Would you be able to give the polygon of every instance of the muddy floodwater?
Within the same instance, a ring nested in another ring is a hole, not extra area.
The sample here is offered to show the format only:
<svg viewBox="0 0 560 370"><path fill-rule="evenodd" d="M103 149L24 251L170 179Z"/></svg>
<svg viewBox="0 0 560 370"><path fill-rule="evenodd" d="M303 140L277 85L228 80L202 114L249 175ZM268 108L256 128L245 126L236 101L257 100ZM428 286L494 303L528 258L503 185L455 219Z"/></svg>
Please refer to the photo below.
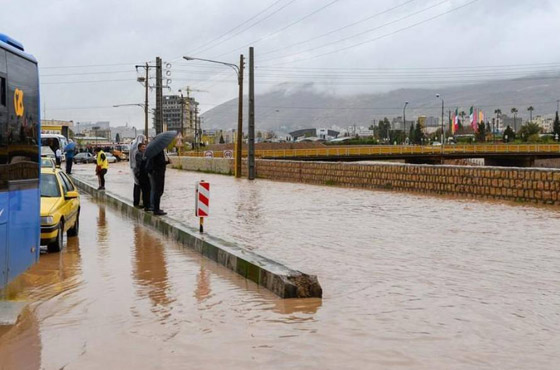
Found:
<svg viewBox="0 0 560 370"><path fill-rule="evenodd" d="M169 170L162 205L170 216L196 228L198 220L193 216L194 182L203 179L211 183L210 216L205 223L206 233L231 241L304 272L317 275L325 293L323 299L282 300L195 253L83 196L80 238L69 238L67 248L58 254L43 254L39 263L14 282L5 293L10 298L30 301L18 325L8 330L0 329L0 368L91 369L105 368L158 369L285 369L302 368L325 369L557 369L560 362L560 211L556 209L415 195L273 182ZM106 189L131 199L132 187L127 164L110 165ZM76 175L93 183L93 165L76 165Z"/></svg>

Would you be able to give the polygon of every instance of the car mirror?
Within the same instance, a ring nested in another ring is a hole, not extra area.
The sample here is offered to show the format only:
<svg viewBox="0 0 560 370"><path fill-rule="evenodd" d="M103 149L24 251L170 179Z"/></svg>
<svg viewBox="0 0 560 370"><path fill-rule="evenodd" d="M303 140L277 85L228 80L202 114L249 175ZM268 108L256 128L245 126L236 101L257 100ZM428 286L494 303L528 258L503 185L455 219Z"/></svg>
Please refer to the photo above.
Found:
<svg viewBox="0 0 560 370"><path fill-rule="evenodd" d="M65 195L65 200L74 199L78 198L79 195L77 191L68 191Z"/></svg>

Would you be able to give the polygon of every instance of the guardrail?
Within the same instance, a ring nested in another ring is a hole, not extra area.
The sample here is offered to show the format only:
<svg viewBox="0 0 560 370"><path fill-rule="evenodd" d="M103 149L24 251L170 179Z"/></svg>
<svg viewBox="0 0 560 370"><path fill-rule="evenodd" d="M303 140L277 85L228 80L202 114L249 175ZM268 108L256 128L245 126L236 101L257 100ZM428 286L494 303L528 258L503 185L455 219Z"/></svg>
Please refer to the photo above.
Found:
<svg viewBox="0 0 560 370"><path fill-rule="evenodd" d="M560 144L478 144L476 145L452 145L430 146L416 146L412 145L396 146L377 145L365 146L341 146L320 148L304 149L289 149L255 150L255 157L260 158L325 157L371 156L391 156L428 155L479 154L537 154L558 153L560 156ZM186 156L199 157L204 157L206 152L191 152L183 154ZM224 151L212 151L212 157L222 158L224 155ZM243 151L242 156L247 156L247 151Z"/></svg>

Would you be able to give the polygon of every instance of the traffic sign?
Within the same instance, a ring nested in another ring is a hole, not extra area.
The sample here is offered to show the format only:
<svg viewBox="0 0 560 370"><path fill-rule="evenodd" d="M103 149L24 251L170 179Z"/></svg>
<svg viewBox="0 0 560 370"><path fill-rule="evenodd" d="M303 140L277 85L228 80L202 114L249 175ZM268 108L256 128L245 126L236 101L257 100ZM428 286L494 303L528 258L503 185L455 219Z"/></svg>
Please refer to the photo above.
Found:
<svg viewBox="0 0 560 370"><path fill-rule="evenodd" d="M204 156L207 158L213 158L213 151L209 150L205 151L204 152Z"/></svg>
<svg viewBox="0 0 560 370"><path fill-rule="evenodd" d="M195 217L207 217L209 214L209 207L210 187L210 183L206 182L202 180L202 181L196 183L195 192Z"/></svg>
<svg viewBox="0 0 560 370"><path fill-rule="evenodd" d="M233 151L231 150L225 150L223 153L223 157L225 158L232 159L233 157Z"/></svg>

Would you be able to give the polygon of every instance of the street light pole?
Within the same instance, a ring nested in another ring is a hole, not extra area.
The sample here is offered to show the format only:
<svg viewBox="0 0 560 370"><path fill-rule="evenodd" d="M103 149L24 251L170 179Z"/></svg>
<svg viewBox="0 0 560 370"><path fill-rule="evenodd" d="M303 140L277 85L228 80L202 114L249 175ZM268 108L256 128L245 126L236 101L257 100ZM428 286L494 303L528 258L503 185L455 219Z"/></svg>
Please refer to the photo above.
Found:
<svg viewBox="0 0 560 370"><path fill-rule="evenodd" d="M440 94L436 94L436 98L441 98L442 104L442 112L441 119L442 117L441 124L442 131L441 140L442 141L441 143L443 147L445 140L444 121L444 101L443 97L440 96Z"/></svg>
<svg viewBox="0 0 560 370"><path fill-rule="evenodd" d="M243 121L243 75L244 61L244 57L241 53L239 66L233 64L214 60L199 58L190 57L184 56L183 58L188 61L195 60L203 61L207 62L220 64L228 66L233 69L236 73L238 78L239 92L238 101L238 116L237 139L237 145L235 159L235 177L239 178L241 175L242 137Z"/></svg>
<svg viewBox="0 0 560 370"><path fill-rule="evenodd" d="M405 137L406 137L407 133L406 132L406 117L405 113L407 105L408 105L408 101L406 101L403 108L403 129Z"/></svg>

